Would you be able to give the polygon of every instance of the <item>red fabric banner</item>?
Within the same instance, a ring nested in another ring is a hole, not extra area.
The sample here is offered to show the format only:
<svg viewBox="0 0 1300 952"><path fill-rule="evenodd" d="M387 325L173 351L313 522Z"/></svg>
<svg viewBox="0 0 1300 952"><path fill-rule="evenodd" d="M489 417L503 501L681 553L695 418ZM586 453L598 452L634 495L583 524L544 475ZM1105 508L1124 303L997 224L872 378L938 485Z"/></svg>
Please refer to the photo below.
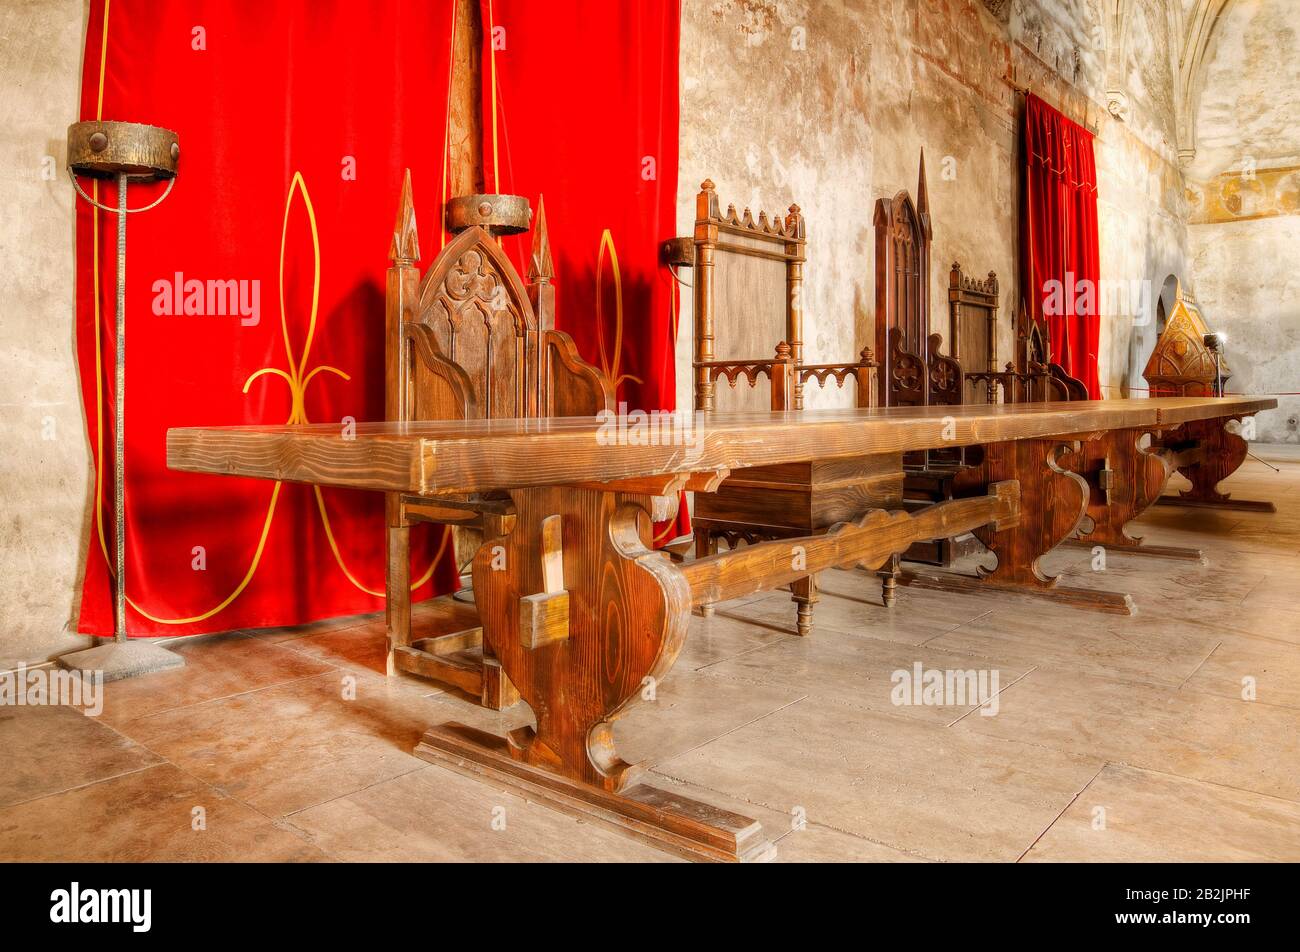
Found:
<svg viewBox="0 0 1300 952"><path fill-rule="evenodd" d="M583 354L617 380L620 398L639 409L672 409L674 389L672 278L658 263L658 242L675 234L678 155L678 4L673 0L627 3L586 0L557 4L518 0L481 0L485 33L485 91L496 96L484 105L484 150L489 190L527 195L534 204L544 195L556 273L557 324L573 336ZM530 235L508 239L514 260L526 266Z"/></svg>
<svg viewBox="0 0 1300 952"><path fill-rule="evenodd" d="M674 346L678 313L675 281L658 260L659 242L675 235L679 129L679 3L675 0L540 2L533 0L480 0L484 33L484 153L489 191L526 195L535 207L543 196L556 273L557 325L572 335L583 356L617 381L618 398L632 410L672 410L675 406ZM531 235L506 239L506 247L521 269L526 265ZM685 505L676 522L656 527L658 542L687 531Z"/></svg>
<svg viewBox="0 0 1300 952"><path fill-rule="evenodd" d="M1047 320L1056 363L1086 384L1092 400L1101 396L1098 374L1099 330L1099 265L1096 173L1092 133L1035 96L1027 96L1024 127L1025 185L1022 213L1022 297L1036 320Z"/></svg>
<svg viewBox="0 0 1300 952"><path fill-rule="evenodd" d="M162 125L178 132L181 152L175 191L157 208L128 218L126 479L128 632L156 636L292 623L382 608L385 566L383 500L374 494L171 472L165 466L165 431L172 426L383 419L384 272L404 167L411 165L418 181L439 182L445 146L452 0L389 0L379 12L367 5L309 0L256 4L199 1L91 0L80 116ZM79 627L84 633L111 635L112 434L116 218L77 200L77 345L89 437L96 466L95 504ZM419 596L455 584L447 550L433 570L443 531L422 532L414 559ZM422 214L421 245L436 249L439 214ZM158 187L130 187L132 208L152 200ZM116 205L116 187L106 182L95 189L100 201Z"/></svg>

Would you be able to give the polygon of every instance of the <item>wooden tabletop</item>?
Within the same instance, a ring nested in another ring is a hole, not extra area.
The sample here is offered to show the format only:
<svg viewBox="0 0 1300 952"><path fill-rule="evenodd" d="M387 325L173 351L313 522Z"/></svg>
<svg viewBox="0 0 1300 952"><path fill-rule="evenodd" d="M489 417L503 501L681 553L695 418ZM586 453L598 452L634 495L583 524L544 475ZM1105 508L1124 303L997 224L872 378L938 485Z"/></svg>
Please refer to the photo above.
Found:
<svg viewBox="0 0 1300 952"><path fill-rule="evenodd" d="M1161 428L1200 419L1246 415L1278 406L1274 398L1167 398L933 407L666 415L650 423L632 417L603 422L593 417L398 423L358 423L350 434L339 424L186 428L168 430L167 466L180 471L235 475L375 490L435 494L633 478L680 472L698 472L826 458L947 447L1133 427Z"/></svg>

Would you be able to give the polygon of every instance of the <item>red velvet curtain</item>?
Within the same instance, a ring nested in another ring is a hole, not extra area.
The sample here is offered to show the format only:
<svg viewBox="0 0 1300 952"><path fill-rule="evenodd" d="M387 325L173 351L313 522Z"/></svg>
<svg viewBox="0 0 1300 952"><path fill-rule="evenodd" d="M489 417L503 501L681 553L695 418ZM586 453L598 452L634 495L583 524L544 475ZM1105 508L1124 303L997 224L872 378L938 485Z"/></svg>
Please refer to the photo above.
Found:
<svg viewBox="0 0 1300 952"><path fill-rule="evenodd" d="M80 117L144 122L176 130L181 150L175 190L158 208L128 217L126 486L128 633L153 636L289 624L382 608L385 564L383 499L375 494L169 471L165 459L165 431L183 425L322 423L382 419L384 411L384 277L404 165L410 164L427 202L436 194L446 136L452 0L389 0L376 10L340 0L286 0L262 5L205 0L93 0L89 10ZM95 461L95 496L79 624L82 633L111 635L112 464L115 217L77 201L77 349L89 438ZM438 529L421 532L414 557L417 598L454 584L454 570ZM249 315L225 312L207 288L229 281L246 293ZM423 249L436 249L438 214L427 203L419 219ZM132 208L152 200L158 187L132 187ZM116 204L115 186L100 184L99 200Z"/></svg>
<svg viewBox="0 0 1300 952"><path fill-rule="evenodd" d="M616 380L618 398L632 410L672 410L675 406L674 346L677 322L675 282L657 257L660 241L676 234L679 124L678 54L680 10L678 0L572 0L559 4L534 0L481 0L485 39L484 155L489 190L525 195L535 206L544 197L556 278L556 325L573 336L582 356ZM531 234L506 239L506 246L521 269L527 262ZM660 543L686 530L684 505L677 522L656 527Z"/></svg>
<svg viewBox="0 0 1300 952"><path fill-rule="evenodd" d="M289 624L382 608L385 564L383 499L376 494L169 471L165 463L165 431L183 425L328 423L382 419L384 411L384 276L404 167L411 167L424 268L440 248L439 188L446 150L454 0L391 0L370 4L325 0L231 3L226 0L91 0L79 118L137 121L168 127L180 135L180 170L174 191L158 208L129 217L126 492L129 634L156 636ZM507 30L497 54L501 188L530 196L545 192L556 254L560 319L595 360L594 274L601 262L606 356L617 363L629 399L650 408L672 400L670 306L652 254L657 239L673 234L677 131L677 4L664 3L494 2L483 5ZM111 635L112 443L115 218L77 201L77 352L96 481L79 630ZM417 599L455 584L443 530L418 527L412 569ZM255 317L212 311L203 295L168 302L157 288L232 281L260 304ZM151 201L158 187L132 188L132 207ZM615 271L621 269L623 331L618 335ZM641 179L638 161L656 155L655 178ZM102 183L94 193L115 206L114 186Z"/></svg>
<svg viewBox="0 0 1300 952"><path fill-rule="evenodd" d="M1096 172L1092 133L1034 95L1027 96L1024 126L1024 190L1022 208L1022 297L1035 319L1047 321L1056 363L1086 384L1091 398L1100 399L1098 371L1099 333L1099 268Z"/></svg>

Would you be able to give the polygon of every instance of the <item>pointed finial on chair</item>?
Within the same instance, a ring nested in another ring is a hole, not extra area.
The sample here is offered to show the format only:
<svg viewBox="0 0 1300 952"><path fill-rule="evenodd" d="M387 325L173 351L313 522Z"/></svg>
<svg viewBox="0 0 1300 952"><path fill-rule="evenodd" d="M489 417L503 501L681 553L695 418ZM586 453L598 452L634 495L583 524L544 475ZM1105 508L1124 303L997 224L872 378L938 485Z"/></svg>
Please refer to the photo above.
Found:
<svg viewBox="0 0 1300 952"><path fill-rule="evenodd" d="M554 268L549 241L549 236L544 205L544 197L539 193L537 213L533 228L533 236L528 275L529 283L539 283L548 282L554 278Z"/></svg>
<svg viewBox="0 0 1300 952"><path fill-rule="evenodd" d="M420 255L413 201L410 169L405 169L399 207L390 248L389 258L393 264L410 265L419 260Z"/></svg>
<svg viewBox="0 0 1300 952"><path fill-rule="evenodd" d="M797 204L793 203L788 208L788 213L785 222L787 232L791 234L796 233L801 215L801 208Z"/></svg>
<svg viewBox="0 0 1300 952"><path fill-rule="evenodd" d="M924 148L922 147L920 155L918 182L918 189L917 208L918 214L925 215L929 214L927 180L925 167Z"/></svg>
<svg viewBox="0 0 1300 952"><path fill-rule="evenodd" d="M710 179L705 179L701 184L701 190L706 191L715 191L715 183Z"/></svg>

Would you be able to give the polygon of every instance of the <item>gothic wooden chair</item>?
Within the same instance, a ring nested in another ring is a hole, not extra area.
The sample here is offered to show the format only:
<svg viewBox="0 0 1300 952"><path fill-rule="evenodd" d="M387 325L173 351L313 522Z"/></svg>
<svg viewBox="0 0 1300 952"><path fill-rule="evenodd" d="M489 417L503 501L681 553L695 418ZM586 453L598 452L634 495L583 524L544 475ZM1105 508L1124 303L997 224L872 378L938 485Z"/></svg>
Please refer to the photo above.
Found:
<svg viewBox="0 0 1300 952"><path fill-rule="evenodd" d="M943 336L931 330L929 282L932 231L923 152L921 154L916 202L905 189L890 199L878 199L874 217L876 241L875 280L876 312L876 349L880 359L878 400L881 406L925 406L962 404L964 378L957 358L942 353ZM933 457L923 454L911 454L913 465L925 466Z"/></svg>
<svg viewBox="0 0 1300 952"><path fill-rule="evenodd" d="M1052 361L1047 328L1017 316L1017 358L1002 371L997 371L998 280L993 271L983 280L967 277L955 261L949 273L949 327L951 354L943 354L943 335L932 330L929 294L929 263L932 229L923 151L921 152L916 204L906 191L877 202L875 215L876 243L876 344L881 357L879 400L882 406L937 406L997 400L999 389L1005 402L1086 398L1086 388ZM963 467L979 461L981 449L973 446L905 455L904 494L907 506L913 507L952 497L953 480ZM983 549L972 533L914 544L902 558L942 566ZM886 574L886 603L892 601L892 579L897 577L897 561ZM980 369L964 372L962 361Z"/></svg>
<svg viewBox="0 0 1300 952"><path fill-rule="evenodd" d="M1207 341L1212 332L1196 301L1187 293L1179 281L1174 290L1174 301L1143 372L1153 396L1222 396L1223 386L1232 373L1221 353L1212 350ZM1190 424L1160 434L1153 442L1179 459L1178 472L1191 482L1191 488L1158 499L1162 505L1179 505L1274 513L1277 507L1270 501L1234 498L1218 490L1219 482L1232 473L1248 454L1248 444L1240 430L1228 430L1221 419Z"/></svg>
<svg viewBox="0 0 1300 952"><path fill-rule="evenodd" d="M966 367L979 367L982 363L986 372L995 372L997 368L997 326L999 287L996 273L990 270L985 280L964 275L960 262L953 262L950 272L948 293L950 325L952 336L951 355ZM963 403L994 402L996 395L994 385L990 383L984 386L968 370L964 376Z"/></svg>
<svg viewBox="0 0 1300 952"><path fill-rule="evenodd" d="M968 388L982 388L987 402L997 402L998 396L1006 403L1047 402L1089 399L1086 384L1069 374L1053 357L1049 327L1046 321L1034 321L1022 299L1015 315L1015 356L1000 372L991 365L988 370L970 371L965 374Z"/></svg>
<svg viewBox="0 0 1300 952"><path fill-rule="evenodd" d="M943 353L944 335L932 328L929 284L932 229L923 151L921 152L915 203L907 190L877 201L874 217L876 245L875 269L876 339L881 365L878 377L878 399L881 406L926 406L957 405L965 402L966 386L961 364L955 354ZM965 460L965 452L957 448L904 454L904 500L911 507L950 497L951 481ZM942 539L914 544L904 558L943 565L979 547L972 535L953 539ZM960 316L966 295L953 302L950 296L951 333L955 342L965 328L968 339L975 333ZM884 574L886 604L892 603L894 570Z"/></svg>
<svg viewBox="0 0 1300 952"><path fill-rule="evenodd" d="M806 250L805 222L797 205L791 205L785 218L737 212L733 204L722 214L713 182L705 180L697 197L697 215L694 232L695 408L703 412L725 409L802 409L805 387L811 382L823 388L832 380L840 387L853 386L856 406L873 404L875 363L869 349L864 349L855 363L804 364L802 284ZM731 546L773 538L806 536L861 514L831 488L855 477L839 460L783 466L757 467L735 472L713 493L697 493L692 517L698 558L715 552L719 538ZM815 577L810 576L791 584L792 596L797 605L797 631L803 636L811 631L812 607L817 598ZM770 353L770 357L735 357L748 349ZM758 392L759 381L766 376L770 388L765 400ZM720 388L723 380L734 394ZM749 388L736 389L742 379Z"/></svg>
<svg viewBox="0 0 1300 952"><path fill-rule="evenodd" d="M589 415L613 408L614 390L606 376L579 357L570 336L553 328L553 273L543 205L539 199L527 287L488 226L470 223L443 249L423 276L416 265L419 255L409 170L405 177L390 253L386 298L386 416L391 422ZM473 529L494 528L514 517L506 496L428 497L392 493L387 500L388 539L387 604L389 673L404 671L450 683L497 710L511 705L518 697L496 660L487 653L480 627L429 639L411 637L410 525L422 521ZM492 213L479 206L477 219L490 222Z"/></svg>

